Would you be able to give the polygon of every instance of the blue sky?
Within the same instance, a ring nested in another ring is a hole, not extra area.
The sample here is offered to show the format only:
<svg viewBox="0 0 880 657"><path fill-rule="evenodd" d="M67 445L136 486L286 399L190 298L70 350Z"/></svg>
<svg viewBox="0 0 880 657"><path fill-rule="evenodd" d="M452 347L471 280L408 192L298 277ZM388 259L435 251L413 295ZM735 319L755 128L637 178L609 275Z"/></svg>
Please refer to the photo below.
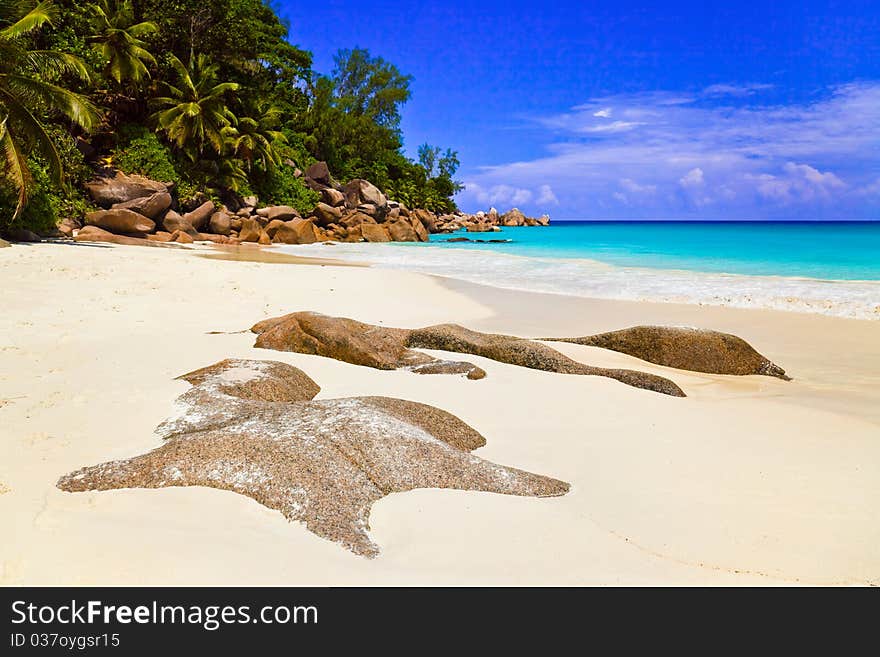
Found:
<svg viewBox="0 0 880 657"><path fill-rule="evenodd" d="M553 218L880 219L880 2L763 1L759 2L592 2L448 1L444 2L323 0L313 4L281 0L273 3L290 24L290 40L314 53L315 69L329 73L336 49L360 45L414 76L413 97L404 110L405 148L411 156L423 141L458 150L463 164L458 176L467 186L457 199L464 210L518 207L529 213L548 212Z"/></svg>

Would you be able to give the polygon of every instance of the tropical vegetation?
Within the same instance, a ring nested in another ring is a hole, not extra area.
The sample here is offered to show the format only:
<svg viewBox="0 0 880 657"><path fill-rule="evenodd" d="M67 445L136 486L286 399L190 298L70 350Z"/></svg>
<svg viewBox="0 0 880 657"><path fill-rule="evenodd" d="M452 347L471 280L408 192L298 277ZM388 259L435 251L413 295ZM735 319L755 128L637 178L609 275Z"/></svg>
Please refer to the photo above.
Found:
<svg viewBox="0 0 880 657"><path fill-rule="evenodd" d="M326 161L335 179L367 178L400 203L442 212L455 210L457 153L423 144L415 161L404 154L400 110L410 97L412 78L387 61L359 48L341 50L329 75L313 71L311 54L288 42L288 27L263 0L4 0L0 14L0 231L15 226L45 231L62 219L85 212L90 205L81 185L106 166L172 183L179 204L185 208L211 198L222 200L256 193L264 203L285 203L308 211L318 198L304 183L300 173L317 160Z"/></svg>

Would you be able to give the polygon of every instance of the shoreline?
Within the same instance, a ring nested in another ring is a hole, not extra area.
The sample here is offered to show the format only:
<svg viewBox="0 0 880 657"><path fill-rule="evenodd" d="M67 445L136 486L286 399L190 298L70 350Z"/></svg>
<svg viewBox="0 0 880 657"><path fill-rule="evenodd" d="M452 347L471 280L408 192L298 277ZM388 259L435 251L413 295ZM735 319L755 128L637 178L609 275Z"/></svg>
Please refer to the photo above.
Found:
<svg viewBox="0 0 880 657"><path fill-rule="evenodd" d="M201 258L202 250L79 246L37 245L0 251L0 272L17 283L6 291L0 327L9 340L0 349L0 514L12 529L0 550L0 584L301 584L337 585L522 584L880 584L880 445L878 433L880 351L875 322L778 311L588 299L508 290L377 267L307 266ZM559 498L534 499L454 490L421 489L389 496L374 505L369 526L381 553L375 560L362 559L241 495L207 488L130 489L97 493L65 493L54 487L59 477L81 467L148 451L162 442L153 432L186 386L174 377L226 358L274 360L298 366L322 387L317 399L369 394L419 401L449 411L479 431L488 442L475 456L571 482L571 493ZM256 349L247 327L262 319L298 310L310 310L389 326L412 327L453 321L469 328L528 336L579 335L649 323L691 324L736 333L787 370L795 380L701 374L652 365L621 354L585 346L553 343L555 349L590 365L629 367L670 377L689 394L685 399L667 397L599 377L551 374L472 357L489 374L485 380L374 370L315 356Z"/></svg>
<svg viewBox="0 0 880 657"><path fill-rule="evenodd" d="M586 258L552 258L499 252L488 249L465 249L435 246L334 244L336 259L358 261L391 270L405 270L490 286L499 289L611 300L753 309L757 306L762 309L880 321L880 280L830 280L805 277L732 274L680 269L663 269L647 267L625 267ZM321 247L316 245L300 246L279 246L282 252L308 257Z"/></svg>

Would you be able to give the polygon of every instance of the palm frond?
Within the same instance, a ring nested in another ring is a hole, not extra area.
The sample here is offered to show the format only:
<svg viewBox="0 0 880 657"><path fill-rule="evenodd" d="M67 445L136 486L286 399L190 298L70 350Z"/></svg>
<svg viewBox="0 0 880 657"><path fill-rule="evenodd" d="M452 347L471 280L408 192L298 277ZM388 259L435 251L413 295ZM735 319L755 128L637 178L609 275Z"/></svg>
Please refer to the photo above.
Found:
<svg viewBox="0 0 880 657"><path fill-rule="evenodd" d="M44 0L15 22L0 31L0 39L16 39L44 26L47 23L51 25L58 16L58 10L50 0Z"/></svg>
<svg viewBox="0 0 880 657"><path fill-rule="evenodd" d="M81 59L73 55L53 50L32 50L25 53L25 60L28 66L43 77L58 76L65 74L71 74L75 75L85 82L89 82L89 76L87 68Z"/></svg>
<svg viewBox="0 0 880 657"><path fill-rule="evenodd" d="M7 74L0 87L10 95L34 102L39 102L51 109L58 110L74 123L86 130L91 130L97 122L99 117L99 112L96 106L84 96L50 83L23 75L15 74Z"/></svg>
<svg viewBox="0 0 880 657"><path fill-rule="evenodd" d="M17 194L17 204L12 219L15 220L20 214L27 202L29 189L31 182L31 176L25 158L12 137L7 127L7 116L0 125L0 147L3 157L2 166L5 177L11 183Z"/></svg>
<svg viewBox="0 0 880 657"><path fill-rule="evenodd" d="M49 166L50 172L55 183L61 185L63 177L63 166L58 152L54 142L41 123L25 105L5 90L0 89L0 100L17 126L33 145L36 150L45 158Z"/></svg>

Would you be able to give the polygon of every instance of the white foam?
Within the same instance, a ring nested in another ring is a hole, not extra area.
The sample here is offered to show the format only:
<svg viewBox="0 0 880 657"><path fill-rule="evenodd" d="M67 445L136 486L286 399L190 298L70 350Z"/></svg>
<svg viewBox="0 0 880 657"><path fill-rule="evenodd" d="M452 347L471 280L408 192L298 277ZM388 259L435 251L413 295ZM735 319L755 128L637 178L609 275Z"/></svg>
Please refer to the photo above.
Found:
<svg viewBox="0 0 880 657"><path fill-rule="evenodd" d="M382 244L341 244L328 247L320 244L280 246L283 251L303 256L318 256L370 263L383 268L408 270L437 275L503 288L555 293L594 298L715 305L745 308L762 308L855 318L880 320L880 281L831 281L807 278L772 276L757 276L614 266L592 260L528 257L482 250L443 247Z"/></svg>

